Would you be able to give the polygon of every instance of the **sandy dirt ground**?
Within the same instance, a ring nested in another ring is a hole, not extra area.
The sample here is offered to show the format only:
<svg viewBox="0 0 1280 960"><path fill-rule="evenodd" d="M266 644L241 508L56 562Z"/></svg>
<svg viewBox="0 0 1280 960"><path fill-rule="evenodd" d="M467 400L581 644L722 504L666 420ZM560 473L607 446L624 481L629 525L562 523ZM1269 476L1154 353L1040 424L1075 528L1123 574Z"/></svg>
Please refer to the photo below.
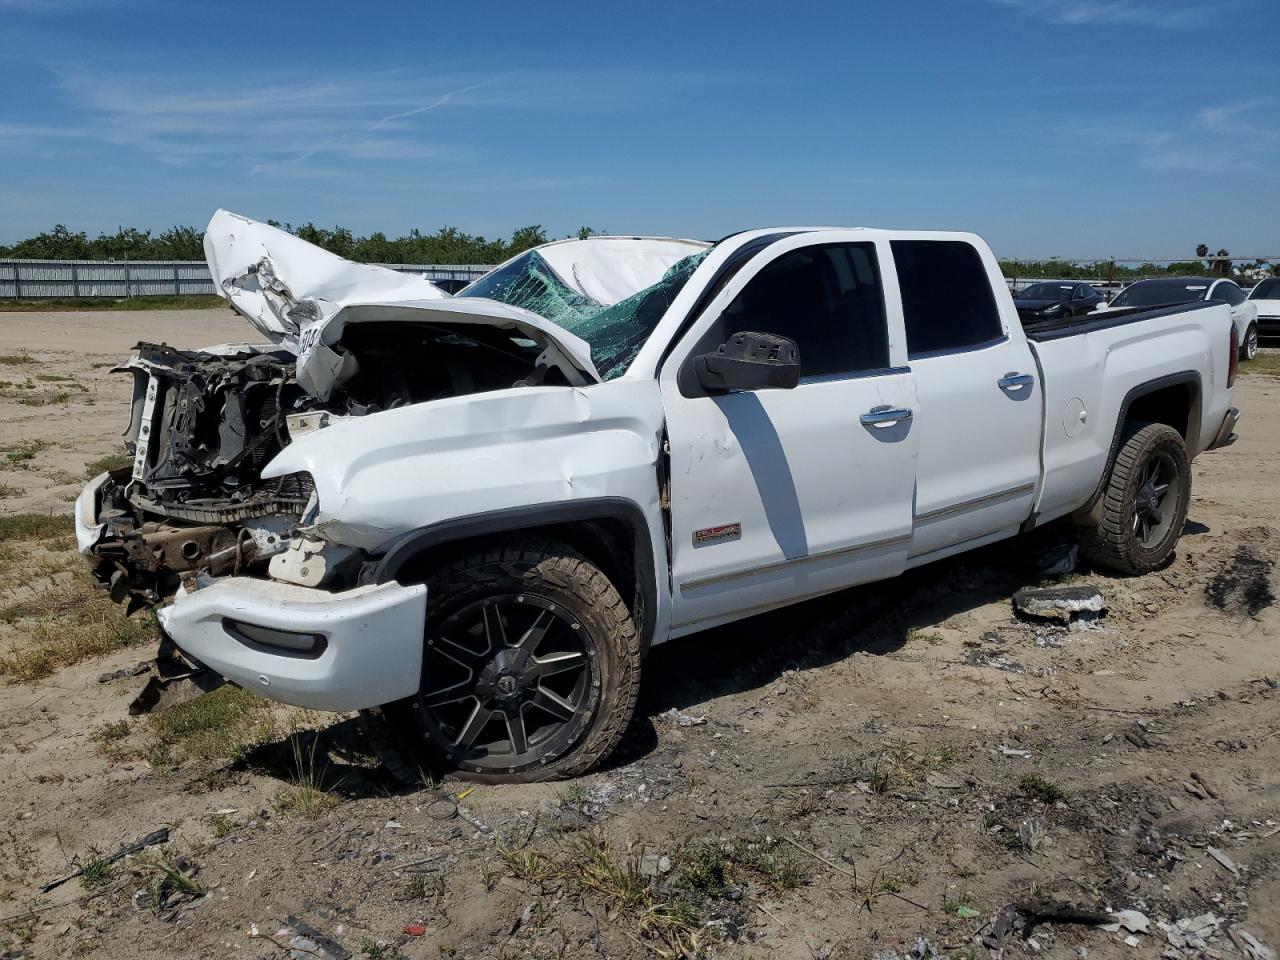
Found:
<svg viewBox="0 0 1280 960"><path fill-rule="evenodd" d="M1042 583L1036 560L1070 534L1055 528L915 572L890 584L849 592L656 649L646 663L640 715L608 767L575 782L513 787L444 783L406 792L379 775L355 719L250 705L223 695L227 728L180 713L130 719L125 708L142 678L101 679L148 656L140 645L117 649L33 680L0 679L0 956L125 958L666 957L689 953L748 958L999 957L981 942L1013 902L1029 920L1003 943L1005 956L1265 959L1280 948L1280 620L1274 602L1280 533L1280 380L1246 371L1234 391L1243 414L1239 442L1196 461L1193 505L1175 561L1145 578L1122 579L1081 570L1065 580L1099 587L1108 611L1094 630L1034 627L1015 618L1009 598L1018 587ZM245 338L247 327L219 310L190 313L0 315L0 355L27 351L37 362L0 367L0 449L42 442L29 459L7 460L0 513L66 513L90 462L115 452L127 405L126 381L106 371L138 338L192 345ZM1138 910L1132 932L1066 922L1065 904L1088 911ZM106 865L103 856L164 827L168 842ZM13 394L64 391L67 399L32 407ZM80 868L86 872L46 893L40 887ZM28 643L21 620L0 642Z"/></svg>

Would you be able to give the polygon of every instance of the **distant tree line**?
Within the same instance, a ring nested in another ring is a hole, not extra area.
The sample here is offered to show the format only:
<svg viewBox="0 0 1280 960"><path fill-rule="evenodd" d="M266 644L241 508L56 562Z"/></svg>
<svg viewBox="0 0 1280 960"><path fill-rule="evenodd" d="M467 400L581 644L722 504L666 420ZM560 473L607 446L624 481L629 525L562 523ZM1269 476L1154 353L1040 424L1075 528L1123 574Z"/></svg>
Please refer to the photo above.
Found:
<svg viewBox="0 0 1280 960"><path fill-rule="evenodd" d="M331 230L308 222L300 226L267 221L307 241L343 257L360 262L424 264L497 264L527 249L548 242L548 235L540 224L515 229L509 241L465 233L453 227L444 227L429 235L414 229L404 236L392 239L380 231L361 237L341 225ZM92 239L84 231L74 232L61 223L51 230L7 246L0 243L0 258L152 261L157 260L204 261L203 232L193 227L177 226L154 235L151 231L120 227L114 234L101 233ZM582 238L600 233L596 229L582 226L575 235Z"/></svg>
<svg viewBox="0 0 1280 960"><path fill-rule="evenodd" d="M436 264L462 263L495 264L550 240L541 224L517 228L509 240L490 239L445 226L428 235L415 228L406 235L390 239L382 231L359 237L346 227L324 228L309 222L300 226L274 221L267 222L350 261L379 263ZM95 239L60 224L48 231L10 245L0 244L0 258L108 260L160 260L203 261L203 232L189 226L176 226L157 234L135 228L118 228L114 234L100 233ZM1088 263L1059 260L1001 260L1001 266L1006 277L1031 277L1051 279L1127 279L1166 275L1200 275L1208 272L1224 276L1232 275L1234 265L1230 259L1208 261L1210 247L1200 243L1195 252L1197 259L1166 264L1147 263L1135 265L1099 260ZM1280 264L1241 264L1240 270L1263 270L1280 277ZM580 238L599 235L602 231L583 226L574 235ZM1229 251L1220 248L1214 257L1229 257Z"/></svg>
<svg viewBox="0 0 1280 960"><path fill-rule="evenodd" d="M1059 259L1039 260L1001 260L1001 267L1005 277L1029 277L1049 279L1105 279L1130 280L1145 277L1174 276L1198 276L1207 274L1228 277L1238 269L1241 273L1269 272L1272 276L1280 276L1280 263L1244 262L1237 264L1231 260L1229 250L1219 249L1211 261L1208 244L1198 244L1195 253L1196 259L1159 264L1154 263L1124 264L1106 260L1087 262L1064 261Z"/></svg>

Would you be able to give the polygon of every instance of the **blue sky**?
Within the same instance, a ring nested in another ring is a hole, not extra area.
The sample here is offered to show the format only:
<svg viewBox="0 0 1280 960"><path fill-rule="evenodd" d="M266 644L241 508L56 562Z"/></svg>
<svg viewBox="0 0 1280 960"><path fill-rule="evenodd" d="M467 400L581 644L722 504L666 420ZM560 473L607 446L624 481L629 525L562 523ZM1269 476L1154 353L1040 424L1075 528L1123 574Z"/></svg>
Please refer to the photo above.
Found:
<svg viewBox="0 0 1280 960"><path fill-rule="evenodd" d="M975 230L1005 256L1180 256L1202 241L1243 255L1280 253L1280 2L1269 0L937 0L930 2L695 0L682 4L620 2L355 4L325 0L249 4L138 0L0 0L0 241L11 241L59 223L91 231L204 223L219 205L261 219L346 225L359 233L453 226L491 236L534 222L561 236L584 224L616 232L711 237L753 226L805 223Z"/></svg>

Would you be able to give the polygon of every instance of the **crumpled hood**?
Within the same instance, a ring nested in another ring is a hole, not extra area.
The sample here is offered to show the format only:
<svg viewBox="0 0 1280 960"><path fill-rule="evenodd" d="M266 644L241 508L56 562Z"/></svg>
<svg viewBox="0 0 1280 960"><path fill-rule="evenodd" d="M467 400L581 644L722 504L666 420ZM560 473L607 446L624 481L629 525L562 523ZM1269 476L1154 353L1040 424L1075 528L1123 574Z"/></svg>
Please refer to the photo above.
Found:
<svg viewBox="0 0 1280 960"><path fill-rule="evenodd" d="M378 266L351 262L272 226L220 209L212 217L205 233L204 246L216 292L266 337L296 353L298 383L317 399L327 399L334 386L353 371L352 358L340 349L341 334L348 323L366 321L403 321L487 325L511 330L537 343L545 351L539 362L560 367L571 382L599 381L587 343L530 311L485 299L455 300L424 278Z"/></svg>

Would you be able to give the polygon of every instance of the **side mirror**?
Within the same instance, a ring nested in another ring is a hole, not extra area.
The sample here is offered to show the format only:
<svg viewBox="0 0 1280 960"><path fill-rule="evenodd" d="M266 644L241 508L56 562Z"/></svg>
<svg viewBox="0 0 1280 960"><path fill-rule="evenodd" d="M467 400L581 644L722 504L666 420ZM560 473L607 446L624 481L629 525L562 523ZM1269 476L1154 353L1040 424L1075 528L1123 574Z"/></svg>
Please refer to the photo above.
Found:
<svg viewBox="0 0 1280 960"><path fill-rule="evenodd" d="M801 368L798 348L794 341L788 338L760 332L742 332L734 334L730 340L715 351L694 358L694 367L699 384L708 392L719 393L736 390L789 389L796 387L799 381Z"/></svg>

